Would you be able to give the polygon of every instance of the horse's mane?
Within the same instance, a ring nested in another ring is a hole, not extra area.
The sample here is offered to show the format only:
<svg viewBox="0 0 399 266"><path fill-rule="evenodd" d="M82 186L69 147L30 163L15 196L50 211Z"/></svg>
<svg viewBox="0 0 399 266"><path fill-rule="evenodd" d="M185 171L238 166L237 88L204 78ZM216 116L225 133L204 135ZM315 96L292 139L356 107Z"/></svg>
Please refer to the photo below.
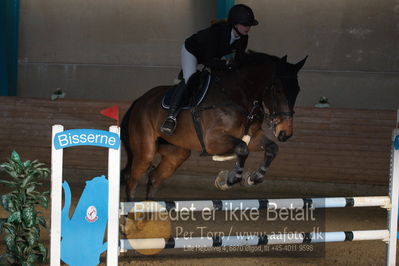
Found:
<svg viewBox="0 0 399 266"><path fill-rule="evenodd" d="M270 63L276 64L274 63L282 62L282 59L276 56L270 55L265 53L257 52L256 52L252 50L248 50L239 60L241 65L260 65Z"/></svg>
<svg viewBox="0 0 399 266"><path fill-rule="evenodd" d="M296 71L295 65L291 64L287 62L287 56L282 57L282 58L264 53L257 52L249 50L245 55L240 58L240 65L244 67L249 66L273 65L275 69L276 76L282 75L280 76L290 77L288 76L296 77L297 69ZM284 92L288 100L290 108L293 109L297 95L299 91L299 87L295 87L292 89L285 89Z"/></svg>
<svg viewBox="0 0 399 266"><path fill-rule="evenodd" d="M277 75L296 75L297 69L293 64L287 62L287 55L281 58L276 56L250 50L238 59L241 67L252 66L272 65L275 67Z"/></svg>

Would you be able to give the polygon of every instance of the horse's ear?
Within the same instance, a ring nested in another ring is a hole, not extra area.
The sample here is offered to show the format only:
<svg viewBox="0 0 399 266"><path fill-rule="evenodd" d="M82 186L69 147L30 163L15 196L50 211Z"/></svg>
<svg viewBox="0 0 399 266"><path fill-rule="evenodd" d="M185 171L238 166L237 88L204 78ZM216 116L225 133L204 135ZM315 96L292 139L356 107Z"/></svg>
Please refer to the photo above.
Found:
<svg viewBox="0 0 399 266"><path fill-rule="evenodd" d="M287 55L286 55L281 58L281 59L283 62L287 62Z"/></svg>
<svg viewBox="0 0 399 266"><path fill-rule="evenodd" d="M307 55L306 57L299 62L295 64L296 71L298 72L304 65L308 57Z"/></svg>

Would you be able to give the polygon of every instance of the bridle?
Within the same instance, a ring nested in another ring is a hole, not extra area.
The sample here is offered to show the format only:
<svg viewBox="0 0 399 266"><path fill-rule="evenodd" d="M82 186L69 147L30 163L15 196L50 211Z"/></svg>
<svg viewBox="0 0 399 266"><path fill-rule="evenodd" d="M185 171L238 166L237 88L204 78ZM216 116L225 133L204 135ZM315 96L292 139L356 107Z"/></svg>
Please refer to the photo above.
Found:
<svg viewBox="0 0 399 266"><path fill-rule="evenodd" d="M271 84L264 91L262 97L262 99L264 99L266 92L270 91L271 95L271 109L270 107L271 112L267 113L266 110L269 108L267 108L262 100L262 107L264 115L264 119L266 123L270 128L274 127L279 123L278 119L279 117L288 118L292 118L296 111L292 110L291 110L287 112L277 111L278 108L276 99L277 97L276 75L274 73L273 78ZM278 76L279 79L291 79L296 78L298 77L295 75L290 76Z"/></svg>
<svg viewBox="0 0 399 266"><path fill-rule="evenodd" d="M250 126L255 119L258 110L262 111L264 122L271 128L275 128L280 122L278 118L281 117L288 119L292 118L295 113L293 109L288 112L278 111L278 107L276 99L277 92L276 79L277 75L274 71L272 80L270 84L263 91L261 97L254 100L250 111L246 118L244 130L245 134L247 134ZM271 104L270 110L264 103L264 99L267 92L271 92ZM297 74L293 75L281 75L283 76L278 75L279 80L286 79L297 79ZM288 99L286 99L288 107ZM269 112L265 111L269 109Z"/></svg>

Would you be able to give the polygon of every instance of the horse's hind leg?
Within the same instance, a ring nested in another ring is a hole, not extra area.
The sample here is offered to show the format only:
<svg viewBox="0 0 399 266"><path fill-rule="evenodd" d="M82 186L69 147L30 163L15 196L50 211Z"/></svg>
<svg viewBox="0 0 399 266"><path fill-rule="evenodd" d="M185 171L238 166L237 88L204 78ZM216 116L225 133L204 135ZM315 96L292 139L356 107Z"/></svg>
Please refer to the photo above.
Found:
<svg viewBox="0 0 399 266"><path fill-rule="evenodd" d="M183 162L190 156L190 150L185 149L175 146L171 144L160 144L158 148L158 152L160 153L162 157L160 162L158 166L149 173L149 178L147 188L147 199L153 198L156 192L159 188L163 180L167 179L167 178L171 177L178 167L180 167Z"/></svg>
<svg viewBox="0 0 399 266"><path fill-rule="evenodd" d="M132 145L132 150L134 155L132 161L130 169L130 177L126 178L126 192L128 201L134 201L134 194L139 181L143 177L150 166L154 158L156 151L156 141L148 137L144 138L140 138L136 136L134 139L136 140Z"/></svg>

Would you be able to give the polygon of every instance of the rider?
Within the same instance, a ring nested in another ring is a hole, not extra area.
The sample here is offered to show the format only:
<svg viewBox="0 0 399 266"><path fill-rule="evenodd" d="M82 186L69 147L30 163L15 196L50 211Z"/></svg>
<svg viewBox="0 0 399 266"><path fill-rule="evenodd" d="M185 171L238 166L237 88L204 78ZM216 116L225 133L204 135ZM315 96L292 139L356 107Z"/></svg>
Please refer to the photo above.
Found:
<svg viewBox="0 0 399 266"><path fill-rule="evenodd" d="M180 107L187 83L192 74L196 72L198 63L199 63L214 69L228 69L232 67L229 60L221 60L221 57L235 52L236 58L245 52L248 41L248 34L251 27L259 24L255 18L252 9L246 5L242 4L237 4L232 7L229 12L227 22L223 21L218 22L205 29L198 32L186 39L181 50L181 62L183 74L183 80L178 84L171 101L169 113L166 119L161 126L160 131L168 135L172 135L175 130L177 122L176 118L180 111Z"/></svg>

